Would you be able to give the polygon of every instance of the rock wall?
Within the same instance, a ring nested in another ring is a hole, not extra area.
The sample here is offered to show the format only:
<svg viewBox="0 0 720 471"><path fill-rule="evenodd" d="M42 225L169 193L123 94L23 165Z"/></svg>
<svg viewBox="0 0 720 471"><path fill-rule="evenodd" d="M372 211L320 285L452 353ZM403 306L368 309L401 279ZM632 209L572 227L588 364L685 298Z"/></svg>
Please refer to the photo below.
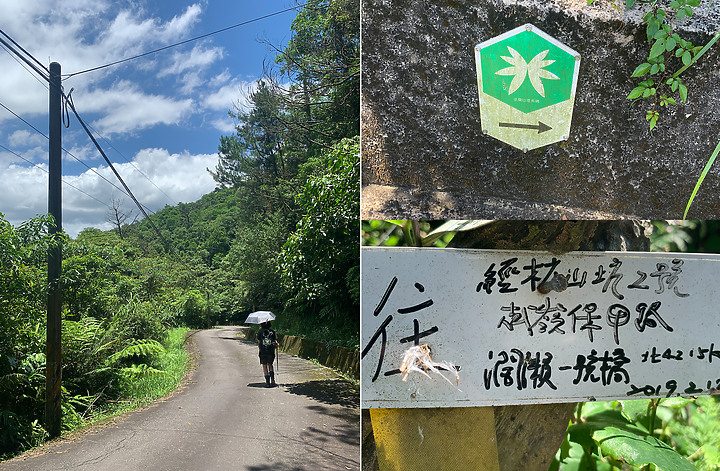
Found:
<svg viewBox="0 0 720 471"><path fill-rule="evenodd" d="M630 75L650 51L641 17L647 7L641 5L626 13L606 0L598 0L590 7L585 0L441 0L429 2L410 0L362 0L362 111L363 218L448 218L522 218L599 217L680 218L699 175L720 138L720 42L681 76L689 91L689 101L665 111L653 133L644 118L648 105L640 101L632 107L626 97L639 81ZM473 49L477 44L526 23L532 23L582 55L570 139L525 153L482 134ZM720 25L720 8L705 0L693 19L676 25L682 36L699 46L707 43ZM720 189L719 169L713 169L705 180L688 217L720 218L720 200L713 197Z"/></svg>

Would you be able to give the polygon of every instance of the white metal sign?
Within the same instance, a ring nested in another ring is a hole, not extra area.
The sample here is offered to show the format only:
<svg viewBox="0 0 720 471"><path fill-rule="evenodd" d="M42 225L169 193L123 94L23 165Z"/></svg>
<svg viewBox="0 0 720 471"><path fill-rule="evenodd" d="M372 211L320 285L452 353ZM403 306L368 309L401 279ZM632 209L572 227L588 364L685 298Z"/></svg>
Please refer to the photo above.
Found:
<svg viewBox="0 0 720 471"><path fill-rule="evenodd" d="M719 255L621 252L576 252L557 254L542 252L451 249L409 249L362 248L362 317L361 362L362 408L451 407L625 399L709 394L720 390L720 296L717 287L720 259ZM428 371L406 353L421 350L439 367L437 372ZM457 383L452 364L459 368Z"/></svg>
<svg viewBox="0 0 720 471"><path fill-rule="evenodd" d="M530 23L476 45L475 52L482 130L486 134L525 151L568 139L569 135L580 64L580 55L576 52Z"/></svg>

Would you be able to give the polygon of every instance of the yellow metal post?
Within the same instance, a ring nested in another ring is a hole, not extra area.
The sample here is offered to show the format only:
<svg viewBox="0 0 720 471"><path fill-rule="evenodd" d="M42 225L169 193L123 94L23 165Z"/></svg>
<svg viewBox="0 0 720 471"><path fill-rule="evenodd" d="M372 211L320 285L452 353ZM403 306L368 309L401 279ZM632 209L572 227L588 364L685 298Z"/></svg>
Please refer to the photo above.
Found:
<svg viewBox="0 0 720 471"><path fill-rule="evenodd" d="M481 471L499 471L499 464L496 439L494 413L492 407L464 407L460 408L376 409L370 409L371 419L380 471L454 471L460 469L471 469Z"/></svg>

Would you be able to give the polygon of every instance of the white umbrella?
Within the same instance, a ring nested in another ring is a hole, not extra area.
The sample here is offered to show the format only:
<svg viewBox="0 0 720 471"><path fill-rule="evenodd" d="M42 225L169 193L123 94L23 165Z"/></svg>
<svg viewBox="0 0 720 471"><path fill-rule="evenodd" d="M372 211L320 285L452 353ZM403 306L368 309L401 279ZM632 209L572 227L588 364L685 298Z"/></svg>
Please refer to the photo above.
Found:
<svg viewBox="0 0 720 471"><path fill-rule="evenodd" d="M257 311L250 314L244 323L261 324L270 321L275 320L276 316L272 312L268 311Z"/></svg>

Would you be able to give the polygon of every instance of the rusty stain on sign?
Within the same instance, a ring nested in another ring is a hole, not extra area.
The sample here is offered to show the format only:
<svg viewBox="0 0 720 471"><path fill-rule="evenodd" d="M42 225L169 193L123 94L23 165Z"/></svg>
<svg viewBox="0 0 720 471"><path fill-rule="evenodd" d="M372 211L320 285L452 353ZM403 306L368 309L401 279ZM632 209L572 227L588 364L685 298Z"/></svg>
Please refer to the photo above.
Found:
<svg viewBox="0 0 720 471"><path fill-rule="evenodd" d="M570 129L581 56L576 52L530 23L476 45L475 52L482 132L526 152L533 149L568 139Z"/></svg>

